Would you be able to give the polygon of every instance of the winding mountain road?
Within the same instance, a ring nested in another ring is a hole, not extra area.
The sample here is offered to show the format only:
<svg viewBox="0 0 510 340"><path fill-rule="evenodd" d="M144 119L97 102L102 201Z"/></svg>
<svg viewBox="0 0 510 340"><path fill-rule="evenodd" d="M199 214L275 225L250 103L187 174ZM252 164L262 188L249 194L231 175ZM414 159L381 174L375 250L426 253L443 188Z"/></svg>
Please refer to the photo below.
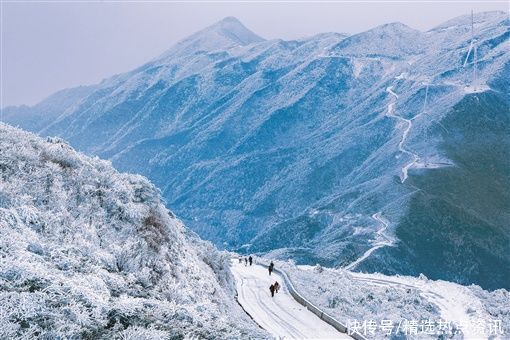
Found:
<svg viewBox="0 0 510 340"><path fill-rule="evenodd" d="M380 223L381 227L376 233L376 238L372 242L372 247L363 253L364 254L348 265L343 268L346 270L352 270L358 265L366 259L376 250L383 247L388 246L392 246L395 244L395 240L391 237L386 234L386 231L389 225L388 221L382 217L381 212L377 212L370 217L379 223Z"/></svg>
<svg viewBox="0 0 510 340"><path fill-rule="evenodd" d="M392 86L386 87L386 91L395 98L388 105L387 116L394 118L403 122L407 125L404 131L398 146L399 151L410 156L411 156L412 160L403 166L401 170L402 171L401 180L403 184L408 177L408 170L412 167L420 160L419 156L415 153L405 148L404 145L408 137L408 135L412 127L412 120L404 118L395 114L395 106L398 95L392 90Z"/></svg>
<svg viewBox="0 0 510 340"><path fill-rule="evenodd" d="M353 339L346 334L339 332L300 304L290 295L282 277L274 272L269 276L267 269L259 265L245 266L244 263L239 264L237 260L232 261L232 272L235 278L239 302L247 313L262 327L278 339ZM280 282L281 288L277 294L272 298L268 287L276 281Z"/></svg>

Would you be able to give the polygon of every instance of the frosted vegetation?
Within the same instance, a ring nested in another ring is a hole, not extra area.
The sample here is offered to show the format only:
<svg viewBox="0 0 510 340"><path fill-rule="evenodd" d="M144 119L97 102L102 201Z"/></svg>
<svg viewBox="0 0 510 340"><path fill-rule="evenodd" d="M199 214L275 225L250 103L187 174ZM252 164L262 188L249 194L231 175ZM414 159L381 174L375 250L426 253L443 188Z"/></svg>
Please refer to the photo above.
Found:
<svg viewBox="0 0 510 340"><path fill-rule="evenodd" d="M510 331L510 294L505 288L490 292L475 285L464 286L450 282L429 280L423 274L419 277L399 276L388 276L380 274L362 274L339 269L330 269L319 266L296 266L293 261L283 262L277 260L277 266L287 272L297 290L313 303L324 311L347 325L351 325L355 321L361 322L373 320L378 324L383 320L390 320L395 324L415 320L419 323L423 320L431 320L436 323L440 320L447 320L451 325L442 333L447 337L462 338L458 330L463 328L463 335L468 338L487 338L491 321L501 320L501 330L507 335ZM378 339L389 338L379 327L373 334L364 334L369 338ZM486 333L476 332L469 328L481 321L486 324ZM395 333L395 328L391 334L397 338L405 338L404 330ZM438 339L437 335L420 334L421 338Z"/></svg>
<svg viewBox="0 0 510 340"><path fill-rule="evenodd" d="M398 321L406 318L418 320L427 319L437 319L439 315L439 308L419 295L419 290L404 290L396 288L380 287L357 283L348 271L329 271L319 266L309 270L301 269L291 263L277 262L289 275L296 288L313 303L348 326L349 320L389 320Z"/></svg>
<svg viewBox="0 0 510 340"><path fill-rule="evenodd" d="M0 339L33 338L53 339L64 338L178 339L188 337L219 339L228 338L261 338L267 335L252 322L235 302L233 280L229 270L229 257L190 233L164 206L155 187L142 176L117 173L108 162L80 155L61 140L53 138L43 139L0 123Z"/></svg>

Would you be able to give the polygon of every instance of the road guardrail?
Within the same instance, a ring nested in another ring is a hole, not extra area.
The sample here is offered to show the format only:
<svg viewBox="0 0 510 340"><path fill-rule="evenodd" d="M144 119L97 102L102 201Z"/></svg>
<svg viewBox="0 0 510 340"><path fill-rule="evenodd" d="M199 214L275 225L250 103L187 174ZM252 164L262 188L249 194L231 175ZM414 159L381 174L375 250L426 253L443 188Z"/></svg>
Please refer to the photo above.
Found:
<svg viewBox="0 0 510 340"><path fill-rule="evenodd" d="M319 317L320 319L329 324L340 332L345 333L351 337L357 340L367 340L363 335L358 332L350 332L347 326L322 310L316 306L300 294L296 289L294 285L289 277L286 272L275 267L272 270L276 273L282 276L291 296L299 303L305 307L310 311ZM260 258L256 258L256 264L263 266L267 268L270 265L264 260Z"/></svg>

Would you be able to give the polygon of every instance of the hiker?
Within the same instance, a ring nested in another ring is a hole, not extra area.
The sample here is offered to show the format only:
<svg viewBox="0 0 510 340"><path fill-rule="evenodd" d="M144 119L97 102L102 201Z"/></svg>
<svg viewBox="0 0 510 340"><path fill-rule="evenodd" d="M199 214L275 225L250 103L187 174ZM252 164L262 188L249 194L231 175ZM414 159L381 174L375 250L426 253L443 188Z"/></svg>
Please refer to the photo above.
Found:
<svg viewBox="0 0 510 340"><path fill-rule="evenodd" d="M249 256L249 265L252 266L253 259L252 256Z"/></svg>
<svg viewBox="0 0 510 340"><path fill-rule="evenodd" d="M275 289L275 291L277 294L280 288L280 283L279 285L278 281L275 281L274 285Z"/></svg>
<svg viewBox="0 0 510 340"><path fill-rule="evenodd" d="M274 266L272 262L271 263L268 268L269 274L270 276L273 270L273 268Z"/></svg>
<svg viewBox="0 0 510 340"><path fill-rule="evenodd" d="M243 263L242 262L242 258L240 256L239 258L238 261L239 259L239 264Z"/></svg>
<svg viewBox="0 0 510 340"><path fill-rule="evenodd" d="M245 260L245 266L247 266L248 260L247 258L243 259Z"/></svg>
<svg viewBox="0 0 510 340"><path fill-rule="evenodd" d="M272 283L271 286L269 288L271 293L271 297L274 297L275 289L275 287Z"/></svg>

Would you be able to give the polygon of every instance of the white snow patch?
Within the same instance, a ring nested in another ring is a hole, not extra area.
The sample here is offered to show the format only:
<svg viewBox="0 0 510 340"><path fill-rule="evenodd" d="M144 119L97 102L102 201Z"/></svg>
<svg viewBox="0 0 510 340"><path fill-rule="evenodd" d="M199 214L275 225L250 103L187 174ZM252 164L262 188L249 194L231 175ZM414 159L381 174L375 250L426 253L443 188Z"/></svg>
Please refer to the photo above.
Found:
<svg viewBox="0 0 510 340"><path fill-rule="evenodd" d="M474 85L465 86L464 88L464 92L467 94L480 93L485 92L491 90L490 86L489 86L486 84L479 84L481 85L472 86Z"/></svg>
<svg viewBox="0 0 510 340"><path fill-rule="evenodd" d="M364 63L360 60L356 58L352 58L351 63L352 61L353 69L353 73L356 79L357 78L359 77L364 66Z"/></svg>

